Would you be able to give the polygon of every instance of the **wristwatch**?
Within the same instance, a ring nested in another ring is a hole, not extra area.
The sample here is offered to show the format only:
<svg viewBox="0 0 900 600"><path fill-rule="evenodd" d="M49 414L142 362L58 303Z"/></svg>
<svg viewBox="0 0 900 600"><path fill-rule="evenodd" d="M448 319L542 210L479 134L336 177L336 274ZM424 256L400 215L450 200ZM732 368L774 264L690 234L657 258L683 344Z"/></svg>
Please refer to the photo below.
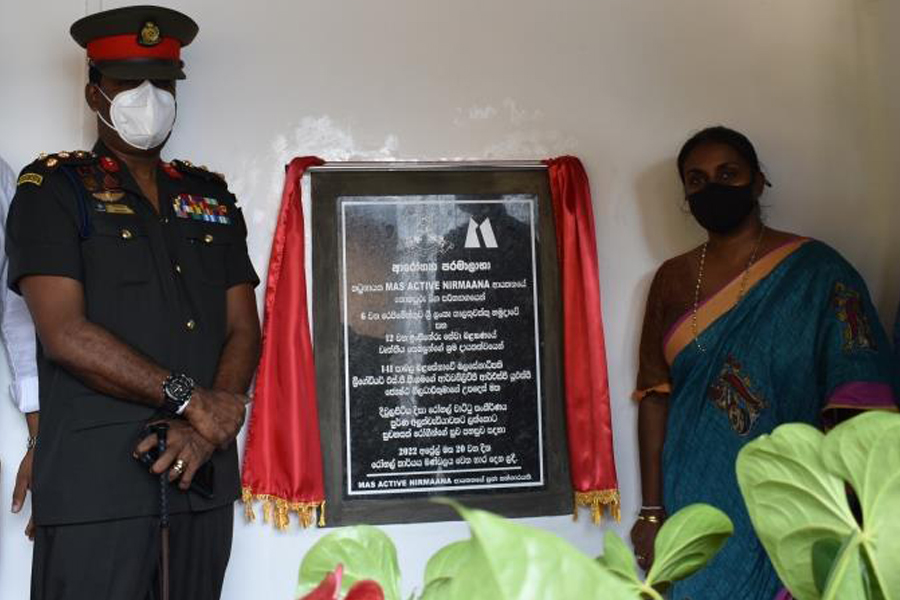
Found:
<svg viewBox="0 0 900 600"><path fill-rule="evenodd" d="M166 379L162 385L163 397L164 402L163 409L173 415L181 415L187 407L191 399L195 385L193 379L184 374L171 373Z"/></svg>

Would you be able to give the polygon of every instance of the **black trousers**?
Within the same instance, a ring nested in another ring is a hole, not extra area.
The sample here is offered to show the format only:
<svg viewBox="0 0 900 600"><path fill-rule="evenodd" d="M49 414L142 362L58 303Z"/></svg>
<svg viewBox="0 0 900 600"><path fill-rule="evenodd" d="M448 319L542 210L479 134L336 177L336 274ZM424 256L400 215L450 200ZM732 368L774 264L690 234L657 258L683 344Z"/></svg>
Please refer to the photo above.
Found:
<svg viewBox="0 0 900 600"><path fill-rule="evenodd" d="M31 600L157 600L159 593L158 571L160 552L160 530L157 516L82 524L36 527L31 589ZM170 600L218 600L231 550L233 527L233 505L202 512L177 514L170 517Z"/></svg>

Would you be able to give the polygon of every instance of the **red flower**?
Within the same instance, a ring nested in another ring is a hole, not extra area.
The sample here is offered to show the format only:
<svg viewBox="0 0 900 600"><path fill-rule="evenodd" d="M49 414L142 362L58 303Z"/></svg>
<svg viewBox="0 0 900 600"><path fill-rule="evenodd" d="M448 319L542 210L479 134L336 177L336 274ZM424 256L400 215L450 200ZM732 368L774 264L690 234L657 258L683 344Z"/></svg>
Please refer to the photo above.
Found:
<svg viewBox="0 0 900 600"><path fill-rule="evenodd" d="M317 587L313 591L298 600L338 600L341 586L343 568L342 564L338 564L334 572L328 574Z"/></svg>
<svg viewBox="0 0 900 600"><path fill-rule="evenodd" d="M311 592L297 600L340 600L340 594L343 571L343 565L339 563L334 572L327 574L320 584ZM343 600L384 600L384 594L379 584L372 580L365 580L354 583Z"/></svg>
<svg viewBox="0 0 900 600"><path fill-rule="evenodd" d="M384 594L379 584L372 580L364 580L358 582L352 586L344 600L384 600Z"/></svg>

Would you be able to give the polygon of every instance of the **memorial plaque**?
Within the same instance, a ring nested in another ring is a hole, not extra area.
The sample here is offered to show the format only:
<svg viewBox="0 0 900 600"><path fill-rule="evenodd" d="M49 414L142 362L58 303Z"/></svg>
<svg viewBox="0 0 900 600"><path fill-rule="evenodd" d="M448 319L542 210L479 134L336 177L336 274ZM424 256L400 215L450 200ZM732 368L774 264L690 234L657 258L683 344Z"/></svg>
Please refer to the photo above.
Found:
<svg viewBox="0 0 900 600"><path fill-rule="evenodd" d="M543 169L506 170L500 178L494 172L398 170L387 172L361 172L323 169L313 172L314 268L314 330L330 522L386 522L453 518L445 507L426 501L432 496L447 496L505 514L555 514L572 510L566 467L559 375L558 294L552 220ZM529 184L513 183L524 176Z"/></svg>

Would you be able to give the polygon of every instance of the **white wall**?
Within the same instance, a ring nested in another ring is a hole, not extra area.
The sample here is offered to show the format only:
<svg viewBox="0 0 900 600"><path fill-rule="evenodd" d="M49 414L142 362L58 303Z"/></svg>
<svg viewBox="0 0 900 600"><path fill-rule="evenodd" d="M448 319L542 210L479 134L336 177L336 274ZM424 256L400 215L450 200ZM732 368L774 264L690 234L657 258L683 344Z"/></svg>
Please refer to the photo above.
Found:
<svg viewBox="0 0 900 600"><path fill-rule="evenodd" d="M673 3L650 0L458 0L454 1L380 0L234 2L188 0L167 3L189 13L202 25L198 39L185 53L189 78L179 89L180 121L167 153L223 170L248 210L252 259L264 274L279 196L283 164L293 155L312 153L328 158L540 158L571 152L581 157L592 177L612 393L616 450L626 520L616 529L625 532L639 499L633 407L628 399L635 373L636 342L649 280L657 263L701 240L700 230L680 211L680 195L673 160L681 142L699 127L720 122L742 129L754 140L776 187L767 195L769 224L821 238L837 247L862 271L886 322L892 323L900 286L900 209L896 200L897 128L896 40L900 14L884 0L682 0ZM83 59L66 30L81 15L125 2L53 0L31 3L1 0L0 21L0 153L17 169L40 152L89 147L94 133L82 101ZM224 598L292 598L300 557L321 533L294 529L286 533L245 523L237 510L234 548ZM407 591L420 582L426 558L438 547L466 534L460 523L387 527L398 545ZM0 511L0 598L26 598L31 549L21 533L25 517ZM8 402L0 401L1 505L8 502L25 435L23 424ZM591 554L600 553L602 533L584 518L578 524L561 517L529 520L563 536Z"/></svg>

